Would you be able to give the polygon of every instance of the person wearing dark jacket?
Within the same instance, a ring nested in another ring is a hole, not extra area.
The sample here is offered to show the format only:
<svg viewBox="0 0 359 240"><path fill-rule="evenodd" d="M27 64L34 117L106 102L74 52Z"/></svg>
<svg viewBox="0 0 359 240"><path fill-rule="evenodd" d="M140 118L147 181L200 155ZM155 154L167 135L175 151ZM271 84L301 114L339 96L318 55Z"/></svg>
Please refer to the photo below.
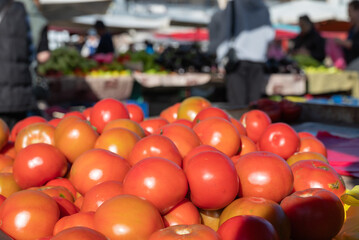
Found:
<svg viewBox="0 0 359 240"><path fill-rule="evenodd" d="M18 121L26 117L28 111L36 109L36 102L32 90L32 81L29 68L31 59L31 47L30 30L25 9L22 3L17 2L10 0L0 0L0 10L1 14L0 27L0 117L11 127Z"/></svg>
<svg viewBox="0 0 359 240"><path fill-rule="evenodd" d="M325 42L324 38L320 36L319 32L316 30L314 25L310 19L307 15L304 15L299 18L299 25L301 29L301 33L294 39L294 45L293 54L299 54L308 55L312 57L321 63L325 58L326 54L325 49Z"/></svg>
<svg viewBox="0 0 359 240"><path fill-rule="evenodd" d="M95 26L94 26L100 38L99 44L96 50L96 53L103 53L105 54L110 53L114 53L114 48L112 39L112 35L108 32L106 27L103 21L99 20L97 22L96 20Z"/></svg>

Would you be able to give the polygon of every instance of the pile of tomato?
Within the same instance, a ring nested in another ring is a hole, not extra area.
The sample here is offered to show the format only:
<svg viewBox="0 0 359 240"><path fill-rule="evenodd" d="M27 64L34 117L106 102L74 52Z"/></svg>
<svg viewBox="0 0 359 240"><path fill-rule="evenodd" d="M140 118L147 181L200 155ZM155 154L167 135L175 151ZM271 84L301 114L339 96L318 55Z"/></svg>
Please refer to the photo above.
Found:
<svg viewBox="0 0 359 240"><path fill-rule="evenodd" d="M0 230L14 239L60 240L91 239L123 239L158 240L177 239L232 240L236 239L251 240L328 240L336 236L343 226L345 213L340 197L346 190L340 175L330 166L326 158L327 150L321 141L308 132L296 132L290 125L281 122L273 123L268 115L260 110L251 110L242 115L240 119L233 118L225 111L212 105L209 101L201 97L190 97L165 109L157 117L145 118L142 109L134 104L126 104L114 99L104 99L82 112L70 112L60 119L46 120L42 117L34 116L23 119L11 129L0 118Z"/></svg>

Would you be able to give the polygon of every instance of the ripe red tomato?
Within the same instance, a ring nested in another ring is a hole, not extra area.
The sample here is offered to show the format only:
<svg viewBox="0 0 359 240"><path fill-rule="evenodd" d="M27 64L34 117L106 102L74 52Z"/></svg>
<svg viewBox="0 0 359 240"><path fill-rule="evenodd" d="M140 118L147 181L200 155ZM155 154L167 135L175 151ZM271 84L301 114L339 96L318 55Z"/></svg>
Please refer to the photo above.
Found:
<svg viewBox="0 0 359 240"><path fill-rule="evenodd" d="M123 103L115 99L110 98L106 98L99 101L94 105L91 111L90 120L91 124L95 127L99 133L102 133L102 131L106 124L111 121L116 119L125 118L129 119L129 115L128 111Z"/></svg>
<svg viewBox="0 0 359 240"><path fill-rule="evenodd" d="M15 142L17 134L25 127L31 124L41 122L48 122L43 117L37 116L30 116L16 123L12 129L11 132L9 140L13 142Z"/></svg>
<svg viewBox="0 0 359 240"><path fill-rule="evenodd" d="M9 128L5 122L0 118L0 149L1 151L3 147L8 143L10 132Z"/></svg>
<svg viewBox="0 0 359 240"><path fill-rule="evenodd" d="M95 214L95 224L96 230L102 233L110 239L112 240L131 239L148 239L152 233L164 227L161 215L157 209L148 201L132 195L121 195L112 198L104 202L97 210Z"/></svg>
<svg viewBox="0 0 359 240"><path fill-rule="evenodd" d="M71 182L66 178L56 178L49 181L44 185L47 186L61 186L66 188L72 195L75 200L76 194L77 196L77 191Z"/></svg>
<svg viewBox="0 0 359 240"><path fill-rule="evenodd" d="M60 218L67 216L72 215L79 212L79 208L72 202L64 198L55 196L51 198L53 198L57 203L60 211Z"/></svg>
<svg viewBox="0 0 359 240"><path fill-rule="evenodd" d="M211 228L201 224L195 224L191 225L178 225L172 226L159 230L155 232L150 236L149 240L179 240L183 239L190 240L219 240L221 239L219 235L212 229Z"/></svg>
<svg viewBox="0 0 359 240"><path fill-rule="evenodd" d="M281 202L281 206L291 222L291 239L295 240L304 239L308 240L321 239L333 239L340 230L344 221L344 209L340 200L336 195L329 191L324 189L308 189L296 192L287 197Z"/></svg>
<svg viewBox="0 0 359 240"><path fill-rule="evenodd" d="M130 166L126 160L118 155L106 150L100 149L93 149L84 153L79 157L75 161L72 166L69 175L69 179L78 191L82 194L84 194L88 191L94 186L100 183L107 181L113 180L122 182L125 176L129 170Z"/></svg>
<svg viewBox="0 0 359 240"><path fill-rule="evenodd" d="M67 158L72 164L79 155L93 148L98 137L98 134L86 121L82 120L75 116L69 116L62 119L58 125L55 130L55 145Z"/></svg>
<svg viewBox="0 0 359 240"><path fill-rule="evenodd" d="M70 191L66 188L62 186L41 186L39 187L34 187L30 189L32 189L43 192L51 197L61 197L61 198L69 200L70 202L74 202L74 198Z"/></svg>
<svg viewBox="0 0 359 240"><path fill-rule="evenodd" d="M166 159L158 157L149 157L151 158L146 158L135 164L128 172L123 182L123 187L124 193L134 195L146 199L159 209L162 214L166 213L185 198L188 188L187 180L184 171L175 163Z"/></svg>
<svg viewBox="0 0 359 240"><path fill-rule="evenodd" d="M196 116L201 110L211 106L211 103L206 99L202 97L198 96L191 96L193 97L189 97L182 101L178 109L178 112L177 119L186 119L190 121L193 121Z"/></svg>
<svg viewBox="0 0 359 240"><path fill-rule="evenodd" d="M103 130L103 132L115 128L124 128L132 131L138 135L141 138L145 136L145 132L143 128L136 122L130 119L117 119L108 123Z"/></svg>
<svg viewBox="0 0 359 240"><path fill-rule="evenodd" d="M55 235L64 230L69 228L76 227L86 227L91 229L95 229L95 227L94 216L95 212L80 212L73 214L59 219L56 223L53 230L53 235Z"/></svg>
<svg viewBox="0 0 359 240"><path fill-rule="evenodd" d="M15 180L20 187L24 189L31 187L41 186L50 180L55 178L64 176L67 171L67 161L65 157L58 149L51 145L43 143L37 143L28 146L20 151L17 155L14 161L13 168L13 172Z"/></svg>
<svg viewBox="0 0 359 240"><path fill-rule="evenodd" d="M236 119L232 117L230 117L230 120L232 124L236 127L240 135L245 135L245 136L247 135L245 127L243 126L241 122Z"/></svg>
<svg viewBox="0 0 359 240"><path fill-rule="evenodd" d="M260 110L252 110L245 113L241 116L240 121L245 128L247 133L247 136L252 139L255 143L257 143L262 134L267 127L271 124L271 120L269 116L264 112Z"/></svg>
<svg viewBox="0 0 359 240"><path fill-rule="evenodd" d="M188 181L190 189L190 197L193 204L200 208L211 210L220 209L226 206L235 199L238 192L239 183L237 174L234 166L230 158L223 153L211 151L199 153L190 159L190 161L186 164L185 171Z"/></svg>
<svg viewBox="0 0 359 240"><path fill-rule="evenodd" d="M82 113L85 117L87 121L90 121L91 111L92 111L92 107L89 107L85 109Z"/></svg>
<svg viewBox="0 0 359 240"><path fill-rule="evenodd" d="M192 122L186 119L178 119L174 121L171 123L182 124L188 127L192 128Z"/></svg>
<svg viewBox="0 0 359 240"><path fill-rule="evenodd" d="M55 200L40 191L28 190L23 190L9 196L0 207L0 229L15 239L37 239L44 237L51 236L55 224L59 217L60 212L57 204Z"/></svg>
<svg viewBox="0 0 359 240"><path fill-rule="evenodd" d="M69 228L62 231L57 234L53 237L52 236L51 240L84 240L88 239L95 240L107 240L108 238L104 235L97 231L86 227L80 227L76 226L76 227Z"/></svg>
<svg viewBox="0 0 359 240"><path fill-rule="evenodd" d="M78 111L70 111L72 112L68 112L62 117L64 118L68 117L73 116L80 118L82 120L86 120L86 117L83 115L84 114Z"/></svg>
<svg viewBox="0 0 359 240"><path fill-rule="evenodd" d="M306 132L298 132L298 136L301 138L308 137L315 137L312 133Z"/></svg>
<svg viewBox="0 0 359 240"><path fill-rule="evenodd" d="M291 166L294 177L294 191L301 191L310 188L323 188L327 190L332 192L339 197L345 192L345 186L343 181L341 177L335 170L335 169L328 164L322 161L316 160L303 160L296 163Z"/></svg>
<svg viewBox="0 0 359 240"><path fill-rule="evenodd" d="M240 184L239 196L248 197L262 197L278 202L291 193L293 188L293 175L291 169L284 159L272 153L266 152L252 152L240 157L237 161L235 165L239 178Z"/></svg>
<svg viewBox="0 0 359 240"><path fill-rule="evenodd" d="M153 117L143 120L140 124L140 126L149 134L145 134L147 135L152 134L158 129L162 126L163 126L169 123L167 120L161 117Z"/></svg>
<svg viewBox="0 0 359 240"><path fill-rule="evenodd" d="M165 227L177 225L183 225L200 224L201 222L201 217L197 208L192 202L187 199L184 199L178 204L174 207L166 214L163 216L163 220L165 225Z"/></svg>
<svg viewBox="0 0 359 240"><path fill-rule="evenodd" d="M178 110L181 103L176 103L166 108L160 112L160 117L161 117L165 119L170 123L175 122L173 121L177 120Z"/></svg>
<svg viewBox="0 0 359 240"><path fill-rule="evenodd" d="M268 126L262 134L259 140L258 144L261 151L266 151L274 153L280 156L285 159L287 159L295 153L299 148L300 144L300 140L297 133L293 128L288 125L284 123L275 123Z"/></svg>
<svg viewBox="0 0 359 240"><path fill-rule="evenodd" d="M201 121L207 118L212 117L219 117L225 119L230 122L231 122L229 115L223 110L217 107L212 107L214 106L205 108L198 112L198 113L192 122L194 124L191 126L194 126Z"/></svg>
<svg viewBox="0 0 359 240"><path fill-rule="evenodd" d="M235 126L230 122L222 118L216 117L212 117L205 119L195 125L193 129L198 136L202 143L202 144L206 144L214 147L228 156L231 157L237 154L240 148L240 136Z"/></svg>
<svg viewBox="0 0 359 240"><path fill-rule="evenodd" d="M210 151L220 151L213 147L209 145L203 144L194 148L190 151L188 153L183 159L183 164L182 162L183 168L184 170L187 163L192 157L201 152Z"/></svg>
<svg viewBox="0 0 359 240"><path fill-rule="evenodd" d="M134 121L138 123L142 122L144 118L144 113L141 107L136 104L128 103L130 104L126 104L126 107L129 113L129 118Z"/></svg>
<svg viewBox="0 0 359 240"><path fill-rule="evenodd" d="M60 118L55 118L51 119L49 122L48 120L48 124L49 124L55 127L56 128L59 123L60 123L62 119Z"/></svg>
<svg viewBox="0 0 359 240"><path fill-rule="evenodd" d="M283 240L289 240L290 234L290 224L288 219L280 205L273 201L268 199L256 197L244 197L235 200L227 206L225 207L220 216L219 226L220 226L229 219L230 219L236 216L245 215L251 215L255 216L262 217L271 223L276 230L279 237Z"/></svg>
<svg viewBox="0 0 359 240"><path fill-rule="evenodd" d="M221 236L222 240L235 240L239 239L244 240L279 240L279 238L276 231L271 223L262 217L246 215L242 215L240 216L236 216L229 219L222 224L219 228L217 233Z"/></svg>
<svg viewBox="0 0 359 240"><path fill-rule="evenodd" d="M304 138L300 138L300 146L298 152L316 152L321 154L325 157L327 157L327 150L324 144L318 139L314 137L302 137Z"/></svg>

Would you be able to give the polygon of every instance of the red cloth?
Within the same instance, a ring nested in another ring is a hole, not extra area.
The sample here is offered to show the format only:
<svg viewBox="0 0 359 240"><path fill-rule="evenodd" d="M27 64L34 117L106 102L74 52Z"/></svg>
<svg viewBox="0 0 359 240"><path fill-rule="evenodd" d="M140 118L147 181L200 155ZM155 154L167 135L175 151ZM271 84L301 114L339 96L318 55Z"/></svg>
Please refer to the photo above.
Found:
<svg viewBox="0 0 359 240"><path fill-rule="evenodd" d="M359 178L359 138L345 138L333 135L325 131L319 131L317 134L317 138L323 142L327 149L327 158L330 164L339 174L348 176L357 177Z"/></svg>

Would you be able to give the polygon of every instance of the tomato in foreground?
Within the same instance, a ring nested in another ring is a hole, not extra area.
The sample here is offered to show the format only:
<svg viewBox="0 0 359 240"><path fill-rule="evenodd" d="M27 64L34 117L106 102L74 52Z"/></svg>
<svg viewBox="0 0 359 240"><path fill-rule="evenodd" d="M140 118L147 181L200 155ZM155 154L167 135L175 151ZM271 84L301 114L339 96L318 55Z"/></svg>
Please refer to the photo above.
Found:
<svg viewBox="0 0 359 240"><path fill-rule="evenodd" d="M193 240L219 240L221 239L219 235L212 229L204 225L198 224L194 224L192 225L178 225L165 228L157 231L150 236L149 240L180 240L184 239Z"/></svg>

